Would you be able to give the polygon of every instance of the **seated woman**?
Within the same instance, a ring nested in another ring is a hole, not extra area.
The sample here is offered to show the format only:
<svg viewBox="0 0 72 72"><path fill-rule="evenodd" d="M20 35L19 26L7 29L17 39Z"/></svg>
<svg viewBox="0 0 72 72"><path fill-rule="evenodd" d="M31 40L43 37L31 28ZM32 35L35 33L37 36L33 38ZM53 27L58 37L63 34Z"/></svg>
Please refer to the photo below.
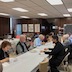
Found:
<svg viewBox="0 0 72 72"><path fill-rule="evenodd" d="M3 63L9 61L9 56L7 52L11 47L11 43L7 41L3 41L1 45L0 52L0 62Z"/></svg>

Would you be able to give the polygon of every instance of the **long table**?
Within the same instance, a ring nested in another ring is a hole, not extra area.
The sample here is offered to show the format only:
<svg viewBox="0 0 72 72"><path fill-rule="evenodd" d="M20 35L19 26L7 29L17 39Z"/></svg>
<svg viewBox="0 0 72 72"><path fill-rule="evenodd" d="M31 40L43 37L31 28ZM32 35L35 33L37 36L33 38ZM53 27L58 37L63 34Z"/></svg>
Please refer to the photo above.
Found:
<svg viewBox="0 0 72 72"><path fill-rule="evenodd" d="M36 71L38 68L38 66L40 63L41 62L46 58L49 56L45 54L40 54L40 51L44 49L45 48L51 48L49 47L53 48L53 45L51 44L45 44L47 45L43 45L32 50L37 51L35 52L29 51L23 54L16 57L16 61L8 64L8 65L3 67L3 72L36 72Z"/></svg>

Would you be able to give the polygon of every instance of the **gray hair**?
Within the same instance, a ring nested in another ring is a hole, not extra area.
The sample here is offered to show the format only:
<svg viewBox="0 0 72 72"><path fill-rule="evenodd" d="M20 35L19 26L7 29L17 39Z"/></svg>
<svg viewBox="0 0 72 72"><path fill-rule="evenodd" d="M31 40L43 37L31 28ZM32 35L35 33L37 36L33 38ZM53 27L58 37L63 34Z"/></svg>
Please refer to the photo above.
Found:
<svg viewBox="0 0 72 72"><path fill-rule="evenodd" d="M40 39L40 37L44 37L44 35L40 34L39 37Z"/></svg>
<svg viewBox="0 0 72 72"><path fill-rule="evenodd" d="M20 35L20 38L25 37L27 36L25 35Z"/></svg>

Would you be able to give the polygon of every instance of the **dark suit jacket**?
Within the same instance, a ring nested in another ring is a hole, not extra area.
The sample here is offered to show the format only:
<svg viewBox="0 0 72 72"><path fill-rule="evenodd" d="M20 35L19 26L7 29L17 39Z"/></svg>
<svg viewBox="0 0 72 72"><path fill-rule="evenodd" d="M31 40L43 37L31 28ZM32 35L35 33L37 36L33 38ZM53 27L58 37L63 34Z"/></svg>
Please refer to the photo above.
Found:
<svg viewBox="0 0 72 72"><path fill-rule="evenodd" d="M9 57L8 53L3 51L2 49L0 49L0 60L5 59L6 57ZM6 55L4 56L4 54ZM5 56L6 56L6 57Z"/></svg>
<svg viewBox="0 0 72 72"><path fill-rule="evenodd" d="M52 57L49 62L50 62L50 65L54 65L59 66L65 56L65 49L63 45L59 42L57 42L54 48L51 53L48 54L53 56Z"/></svg>

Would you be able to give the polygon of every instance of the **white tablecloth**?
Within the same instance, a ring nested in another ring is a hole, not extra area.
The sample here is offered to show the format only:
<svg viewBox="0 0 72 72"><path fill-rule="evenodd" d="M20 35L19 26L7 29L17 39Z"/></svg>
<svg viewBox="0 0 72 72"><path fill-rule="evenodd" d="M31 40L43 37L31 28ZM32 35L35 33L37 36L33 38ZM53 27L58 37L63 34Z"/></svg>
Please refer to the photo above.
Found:
<svg viewBox="0 0 72 72"><path fill-rule="evenodd" d="M43 61L47 56L48 58L48 55L44 54L40 55L40 50L43 50L45 48L51 48L49 47L53 48L53 45L51 44L47 44L49 45L43 45L32 50L37 51L35 52L34 53L30 51L21 55L20 54L17 58L16 56L16 61L8 64L8 65L3 67L3 72L35 72L34 69L36 69L38 67L39 63Z"/></svg>

